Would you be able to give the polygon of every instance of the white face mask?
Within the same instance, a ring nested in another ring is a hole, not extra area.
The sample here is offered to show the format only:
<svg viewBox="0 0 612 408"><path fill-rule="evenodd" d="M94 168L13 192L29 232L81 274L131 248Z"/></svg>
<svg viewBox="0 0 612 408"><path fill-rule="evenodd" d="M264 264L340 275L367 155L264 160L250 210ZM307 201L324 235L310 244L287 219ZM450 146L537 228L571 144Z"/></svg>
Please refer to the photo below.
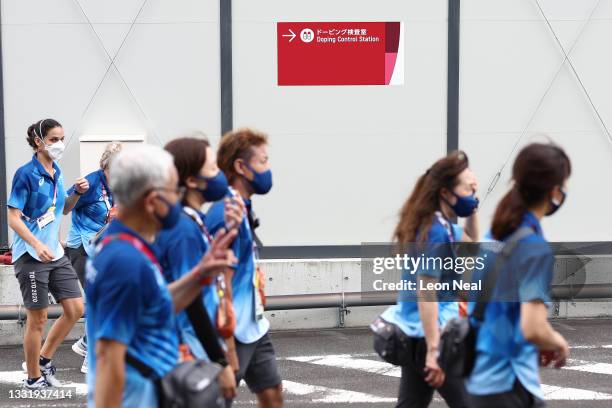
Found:
<svg viewBox="0 0 612 408"><path fill-rule="evenodd" d="M50 145L45 144L43 140L42 142L43 144L45 149L48 153L52 160L56 161L61 159L62 156L65 149L65 146L62 140L59 141Z"/></svg>

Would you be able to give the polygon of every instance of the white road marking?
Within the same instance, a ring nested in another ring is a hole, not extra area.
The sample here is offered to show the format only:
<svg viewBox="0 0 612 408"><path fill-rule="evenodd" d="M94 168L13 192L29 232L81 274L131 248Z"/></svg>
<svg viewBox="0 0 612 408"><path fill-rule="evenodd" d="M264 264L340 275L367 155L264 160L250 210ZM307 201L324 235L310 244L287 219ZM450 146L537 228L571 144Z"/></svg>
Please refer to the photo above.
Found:
<svg viewBox="0 0 612 408"><path fill-rule="evenodd" d="M310 258L299 259L295 259L292 258L288 259L261 259L257 260L257 264L287 263L334 263L357 262L361 262L363 258L316 258L308 259Z"/></svg>
<svg viewBox="0 0 612 408"><path fill-rule="evenodd" d="M379 360L375 360L352 358L351 355L328 355L326 356L309 356L288 358L288 360L303 362L319 365L328 366L346 369L353 369L375 374L390 376L399 378L401 375L401 368L400 368Z"/></svg>
<svg viewBox="0 0 612 408"><path fill-rule="evenodd" d="M343 403L392 403L396 401L396 398L381 397L365 393L346 390L306 384L284 380L283 385L284 393L300 396L309 396L308 401L316 404Z"/></svg>
<svg viewBox="0 0 612 408"><path fill-rule="evenodd" d="M581 362L584 364L563 367L564 369L600 374L612 375L612 364L605 363L601 363Z"/></svg>
<svg viewBox="0 0 612 408"><path fill-rule="evenodd" d="M612 395L598 392L581 389L561 387L542 384L542 390L546 400L612 400Z"/></svg>
<svg viewBox="0 0 612 408"><path fill-rule="evenodd" d="M370 373L394 377L400 377L402 372L400 368L379 360L373 360L353 358L348 354L340 354L341 355L306 356L288 357L287 360L295 361L318 365L347 369L353 369ZM546 400L612 400L612 395L604 393L580 389L555 386L542 384L542 389ZM586 371L601 374L612 374L612 364L595 363L580 361L572 361L582 363L581 365L565 367L565 369L580 371Z"/></svg>
<svg viewBox="0 0 612 408"><path fill-rule="evenodd" d="M303 397L308 403L319 404L346 403L392 403L396 401L396 397L383 397L367 393L315 385L306 384L284 380L283 385L286 394L298 397ZM308 356L297 356L281 358L285 360L344 369L356 370L373 374L399 378L402 369L377 359L367 359L376 355L375 353L362 353L360 354L339 354ZM612 394L581 389L541 384L545 400L612 400ZM572 365L564 367L563 369L597 374L612 375L612 364L572 359L567 362ZM25 377L22 371L0 371L0 383L12 384L21 386ZM87 385L83 383L64 382L63 387L75 387L77 395L82 396L87 395ZM612 348L611 344L600 346L578 346L572 347L585 349L598 348Z"/></svg>
<svg viewBox="0 0 612 408"><path fill-rule="evenodd" d="M0 383L8 384L12 384L22 386L26 375L21 371L0 371ZM76 394L82 396L87 395L87 384L83 383L66 382L62 382L62 387L71 387L76 389Z"/></svg>
<svg viewBox="0 0 612 408"><path fill-rule="evenodd" d="M576 345L574 346L570 346L570 349L612 349L612 345Z"/></svg>

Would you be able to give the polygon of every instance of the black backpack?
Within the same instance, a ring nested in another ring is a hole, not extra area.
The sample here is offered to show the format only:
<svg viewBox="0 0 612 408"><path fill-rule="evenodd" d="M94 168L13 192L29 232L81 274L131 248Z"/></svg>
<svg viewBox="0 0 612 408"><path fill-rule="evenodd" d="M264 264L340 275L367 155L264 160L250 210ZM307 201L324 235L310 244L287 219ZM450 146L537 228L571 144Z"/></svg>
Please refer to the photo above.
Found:
<svg viewBox="0 0 612 408"><path fill-rule="evenodd" d="M157 389L159 405L160 408L204 407L221 408L225 407L225 403L219 389L218 378L223 369L219 364L198 360L188 361L180 363L169 373L164 377L160 379L150 367L126 353L126 362L135 368L145 377L154 381Z"/></svg>
<svg viewBox="0 0 612 408"><path fill-rule="evenodd" d="M453 318L447 322L441 333L438 363L447 376L458 377L468 377L472 372L476 358L476 344L478 329L470 321L470 317L463 316ZM476 305L471 316L479 323L483 322L486 305L493 291L500 271L514 250L521 239L533 233L532 229L528 227L521 227L511 234L509 238L501 245L493 267L486 276L482 288L477 297Z"/></svg>

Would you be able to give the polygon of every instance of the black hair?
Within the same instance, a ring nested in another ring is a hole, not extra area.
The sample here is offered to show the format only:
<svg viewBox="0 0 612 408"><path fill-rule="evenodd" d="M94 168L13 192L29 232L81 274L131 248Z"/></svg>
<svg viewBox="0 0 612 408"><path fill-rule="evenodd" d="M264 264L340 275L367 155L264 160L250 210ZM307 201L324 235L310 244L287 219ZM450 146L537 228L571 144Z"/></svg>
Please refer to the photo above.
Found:
<svg viewBox="0 0 612 408"><path fill-rule="evenodd" d="M62 127L62 125L57 121L53 119L43 119L29 126L27 130L27 141L30 146L36 151L37 147L35 140L37 138L44 139L47 135L50 130L57 127Z"/></svg>
<svg viewBox="0 0 612 408"><path fill-rule="evenodd" d="M495 239L502 240L513 232L519 227L525 213L532 206L538 204L547 198L552 190L557 186L562 187L564 182L571 174L571 163L569 158L562 148L553 144L532 143L523 148L515 159L512 171L512 176L514 184L510 191L505 195L496 208L492 224L492 234Z"/></svg>

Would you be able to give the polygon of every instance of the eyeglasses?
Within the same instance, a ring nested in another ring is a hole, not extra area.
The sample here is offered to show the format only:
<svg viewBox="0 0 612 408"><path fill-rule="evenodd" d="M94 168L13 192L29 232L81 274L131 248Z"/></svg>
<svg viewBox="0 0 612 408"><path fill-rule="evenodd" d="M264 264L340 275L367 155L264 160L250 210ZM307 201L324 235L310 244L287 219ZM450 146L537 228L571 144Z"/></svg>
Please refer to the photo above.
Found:
<svg viewBox="0 0 612 408"><path fill-rule="evenodd" d="M185 189L184 187L169 188L167 187L159 187L151 189L151 191L164 191L174 193L180 196L181 195L184 193Z"/></svg>
<svg viewBox="0 0 612 408"><path fill-rule="evenodd" d="M179 196L182 196L185 191L185 187L168 188L170 187L154 187L156 188L151 188L145 191L143 195L144 196L148 195L150 192L155 191L163 191L173 193Z"/></svg>

